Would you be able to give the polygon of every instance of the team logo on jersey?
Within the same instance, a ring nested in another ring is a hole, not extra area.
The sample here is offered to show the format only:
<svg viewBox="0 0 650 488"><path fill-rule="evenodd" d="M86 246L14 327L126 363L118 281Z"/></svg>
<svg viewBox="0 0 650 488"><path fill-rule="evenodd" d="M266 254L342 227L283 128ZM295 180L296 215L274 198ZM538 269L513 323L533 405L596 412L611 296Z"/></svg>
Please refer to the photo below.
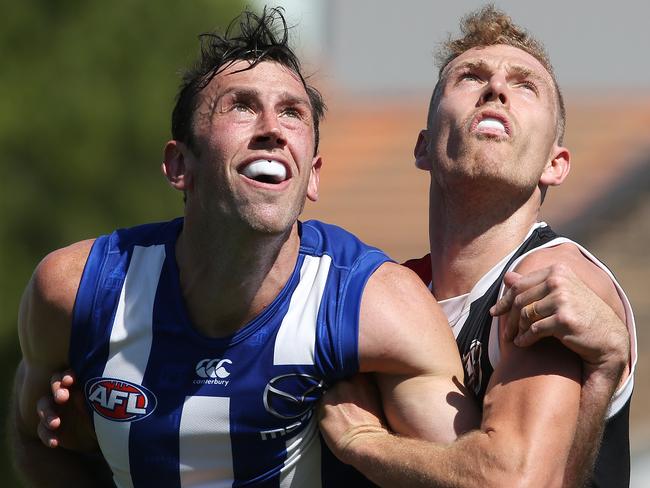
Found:
<svg viewBox="0 0 650 488"><path fill-rule="evenodd" d="M294 419L302 417L313 409L315 403L320 399L324 392L325 388L325 382L321 379L311 375L302 373L292 373L273 377L267 384L264 391L263 396L264 405L267 411L278 418L287 419Z"/></svg>
<svg viewBox="0 0 650 488"><path fill-rule="evenodd" d="M215 384L227 386L230 381L224 379L229 377L231 373L226 368L227 365L231 365L232 361L228 359L211 359L203 359L197 363L195 369L196 375L204 379L198 380L194 380L194 384Z"/></svg>
<svg viewBox="0 0 650 488"><path fill-rule="evenodd" d="M466 386L477 395L479 394L482 384L482 373L481 360L482 346L481 342L475 339L471 342L469 350L462 358L466 377L465 380Z"/></svg>
<svg viewBox="0 0 650 488"><path fill-rule="evenodd" d="M141 420L149 415L156 409L157 399L153 393L144 387L127 381L109 378L93 378L86 383L85 392L87 400L95 411L103 417L113 421L124 422Z"/></svg>

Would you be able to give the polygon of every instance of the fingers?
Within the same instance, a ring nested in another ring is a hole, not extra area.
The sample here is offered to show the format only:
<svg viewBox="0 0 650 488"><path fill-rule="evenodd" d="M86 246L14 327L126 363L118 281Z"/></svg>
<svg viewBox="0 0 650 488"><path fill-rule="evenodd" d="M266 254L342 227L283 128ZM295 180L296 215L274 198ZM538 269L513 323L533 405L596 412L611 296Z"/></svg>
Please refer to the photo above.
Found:
<svg viewBox="0 0 650 488"><path fill-rule="evenodd" d="M60 419L53 403L50 397L41 397L37 403L37 413L39 417L45 424L48 428L55 429L60 426Z"/></svg>
<svg viewBox="0 0 650 488"><path fill-rule="evenodd" d="M353 377L346 380L338 381L332 388L328 389L321 403L323 408L334 407L363 411L363 413L376 418L381 417L381 405L378 391L376 385L371 381L367 374L358 374Z"/></svg>
<svg viewBox="0 0 650 488"><path fill-rule="evenodd" d="M61 405L66 403L70 397L70 389L75 381L74 376L70 370L67 370L62 373L55 373L51 376L50 383L52 395L56 403Z"/></svg>
<svg viewBox="0 0 650 488"><path fill-rule="evenodd" d="M46 427L44 421L40 421L37 427L37 434L42 443L47 447L51 448L55 448L59 446L58 439L54 432Z"/></svg>
<svg viewBox="0 0 650 488"><path fill-rule="evenodd" d="M548 289L545 282L543 282L516 294L512 300L512 305L509 309L504 332L506 340L513 340L522 328L525 329L533 322L551 314L553 310L548 307L545 299L548 295Z"/></svg>
<svg viewBox="0 0 650 488"><path fill-rule="evenodd" d="M518 317L517 330L512 340L518 345L523 344L530 345L540 339L551 335L558 336L564 333L564 329L562 328L557 316L557 303L553 297L549 295L536 299L539 295L529 295L526 305L522 307ZM524 334L525 336L523 343L521 338Z"/></svg>
<svg viewBox="0 0 650 488"><path fill-rule="evenodd" d="M66 386L64 387L69 388L75 383L76 379L72 370L68 369L62 373L62 386Z"/></svg>
<svg viewBox="0 0 650 488"><path fill-rule="evenodd" d="M39 423L37 427L37 434L42 443L46 446L52 448L58 447L60 444L57 433L61 426L61 418L56 409L57 405L64 405L70 398L70 389L75 381L74 375L69 369L61 373L55 373L51 376L50 381L51 396L45 396L40 398L37 403L37 412L39 419Z"/></svg>
<svg viewBox="0 0 650 488"><path fill-rule="evenodd" d="M519 334L514 339L515 346L526 347L531 345L543 338L548 337L553 335L553 331L556 330L556 322L555 318L551 316L536 321L530 324L530 326L524 329L520 330Z"/></svg>
<svg viewBox="0 0 650 488"><path fill-rule="evenodd" d="M41 397L37 403L37 413L39 417L39 423L37 427L37 433L41 441L48 447L58 447L58 439L56 432L62 421L55 410L55 406L51 398L46 396L47 397Z"/></svg>
<svg viewBox="0 0 650 488"><path fill-rule="evenodd" d="M536 322L544 317L537 311L536 306L537 302L533 301L533 302L529 304L522 308L521 316L526 322L531 323Z"/></svg>
<svg viewBox="0 0 650 488"><path fill-rule="evenodd" d="M374 386L369 380L365 374L358 374L350 378L338 381L335 385L327 390L323 403L331 405L335 405L339 403L350 402L365 398L368 395L375 394L376 390Z"/></svg>
<svg viewBox="0 0 650 488"><path fill-rule="evenodd" d="M514 304L516 297L530 289L544 283L546 280L550 271L549 268L538 270L525 275L514 272L509 272L504 275L504 283L508 289L501 298L490 310L491 314L495 316L501 315L509 311Z"/></svg>
<svg viewBox="0 0 650 488"><path fill-rule="evenodd" d="M350 463L347 459L354 451L353 445L358 445L368 433L387 433L380 417L381 408L374 384L369 380L368 375L361 374L349 379L337 382L332 388L328 390L321 401L319 412L319 424L321 432L325 441L335 455L344 462Z"/></svg>
<svg viewBox="0 0 650 488"><path fill-rule="evenodd" d="M515 283L521 276L520 274L513 272L505 273L504 279L504 283L507 288L504 294L490 310L491 316L498 316L503 314L510 310L516 296L513 286Z"/></svg>

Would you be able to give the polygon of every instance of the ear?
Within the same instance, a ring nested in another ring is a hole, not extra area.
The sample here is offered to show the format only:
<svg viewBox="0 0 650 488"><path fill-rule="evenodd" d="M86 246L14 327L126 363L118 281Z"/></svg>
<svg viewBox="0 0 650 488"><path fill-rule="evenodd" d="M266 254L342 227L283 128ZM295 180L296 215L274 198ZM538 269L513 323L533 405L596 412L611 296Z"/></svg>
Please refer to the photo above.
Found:
<svg viewBox="0 0 650 488"><path fill-rule="evenodd" d="M319 182L320 170L323 162L320 155L316 155L313 159L309 179L307 190L307 198L311 201L315 202L318 200L319 192Z"/></svg>
<svg viewBox="0 0 650 488"><path fill-rule="evenodd" d="M429 172L432 168L431 162L429 156L429 143L428 139L429 137L429 133L428 129L422 129L419 133L417 141L414 149L415 165L418 168Z"/></svg>
<svg viewBox="0 0 650 488"><path fill-rule="evenodd" d="M555 144L552 151L550 160L547 164L540 178L540 184L547 186L557 186L561 184L569 174L570 168L570 151L566 148Z"/></svg>
<svg viewBox="0 0 650 488"><path fill-rule="evenodd" d="M185 159L187 150L184 144L178 141L172 140L167 142L164 149L164 159L161 168L163 173L172 187L180 191L187 191L190 183L190 178L186 171L186 163Z"/></svg>

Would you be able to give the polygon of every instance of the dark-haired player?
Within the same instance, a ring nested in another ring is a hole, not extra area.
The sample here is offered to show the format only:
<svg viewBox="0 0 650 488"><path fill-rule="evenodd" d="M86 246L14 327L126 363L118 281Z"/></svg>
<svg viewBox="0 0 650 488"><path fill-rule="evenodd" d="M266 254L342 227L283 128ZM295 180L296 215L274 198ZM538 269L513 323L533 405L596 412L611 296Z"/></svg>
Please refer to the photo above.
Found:
<svg viewBox="0 0 650 488"><path fill-rule="evenodd" d="M55 251L39 264L23 296L18 327L24 357L16 374L13 447L17 467L31 486L97 486L113 483L120 487L268 486L273 487L363 486L368 483L334 458L321 442L313 411L326 386L358 372L375 372L385 411L394 430L446 442L475 423L474 401L462 393L462 365L443 314L417 276L341 229L315 221L297 222L306 198L316 201L322 160L318 153L318 124L325 108L319 93L304 81L298 60L287 44L286 25L279 10L270 10L260 17L249 13L241 19L241 33L205 36L200 63L186 74L172 117L173 139L165 145L163 170L172 187L185 193L184 218L122 230ZM82 411L62 418L69 435L58 449L48 449L38 440L37 400L48 393L51 372L73 368L93 425L89 429ZM111 474L97 470L106 462Z"/></svg>

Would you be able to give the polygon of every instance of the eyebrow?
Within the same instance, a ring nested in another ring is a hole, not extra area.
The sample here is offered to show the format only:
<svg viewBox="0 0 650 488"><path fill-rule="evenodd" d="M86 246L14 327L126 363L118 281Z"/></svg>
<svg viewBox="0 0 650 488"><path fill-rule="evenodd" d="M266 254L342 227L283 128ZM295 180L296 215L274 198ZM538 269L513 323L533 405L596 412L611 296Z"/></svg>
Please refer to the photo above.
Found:
<svg viewBox="0 0 650 488"><path fill-rule="evenodd" d="M450 69L447 74L448 75L461 71L469 69L472 70L487 70L489 66L484 60L479 60L477 61L465 61Z"/></svg>
<svg viewBox="0 0 650 488"><path fill-rule="evenodd" d="M282 103L289 105L305 105L310 108L311 106L310 102L307 98L300 96L294 94L286 91L283 91L280 95Z"/></svg>
<svg viewBox="0 0 650 488"><path fill-rule="evenodd" d="M530 68L520 64L509 64L505 66L507 74L511 76L517 76L523 78L529 78L541 83L546 83L545 78ZM472 61L474 60L468 60L452 68L447 74L448 76L459 71L470 70L486 71L490 69L490 64L489 64L483 60Z"/></svg>
<svg viewBox="0 0 650 488"><path fill-rule="evenodd" d="M209 116L211 120L217 110L218 102L226 96L230 95L234 95L239 98L254 98L259 96L259 91L253 88L242 87L232 86L221 93L212 97L209 108Z"/></svg>
<svg viewBox="0 0 650 488"><path fill-rule="evenodd" d="M211 119L217 109L218 101L222 99L226 96L233 95L238 98L247 99L253 99L261 97L260 91L255 88L236 86L232 86L217 96L213 97L210 103L209 114ZM310 109L311 109L311 104L307 98L299 96L287 91L284 91L279 94L280 104L283 105L303 105Z"/></svg>
<svg viewBox="0 0 650 488"><path fill-rule="evenodd" d="M538 73L528 67L516 64L507 66L506 70L509 75L513 75L517 76L521 78L528 78L536 81L542 83L547 83L546 79Z"/></svg>

